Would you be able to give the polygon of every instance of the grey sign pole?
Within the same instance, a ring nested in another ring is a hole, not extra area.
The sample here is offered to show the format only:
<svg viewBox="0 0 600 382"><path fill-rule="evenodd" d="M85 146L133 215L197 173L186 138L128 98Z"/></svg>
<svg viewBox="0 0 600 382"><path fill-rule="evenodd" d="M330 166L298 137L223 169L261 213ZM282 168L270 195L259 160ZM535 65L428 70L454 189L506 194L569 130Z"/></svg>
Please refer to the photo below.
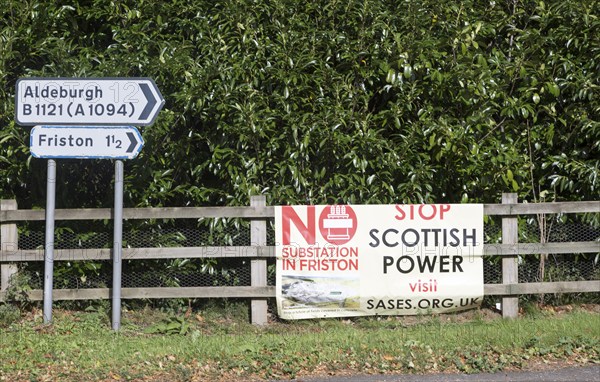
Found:
<svg viewBox="0 0 600 382"><path fill-rule="evenodd" d="M53 287L53 271L54 249L55 212L56 171L56 161L50 158L47 163L47 193L46 204L45 225L46 223L45 236L44 269L43 316L44 323L49 323L52 321Z"/></svg>
<svg viewBox="0 0 600 382"><path fill-rule="evenodd" d="M112 310L112 328L116 331L120 329L121 323L121 288L122 266L122 235L123 213L123 201L124 167L123 161L116 159L115 166L114 206L114 216L113 221L114 225L113 244L114 242L113 253L113 267Z"/></svg>

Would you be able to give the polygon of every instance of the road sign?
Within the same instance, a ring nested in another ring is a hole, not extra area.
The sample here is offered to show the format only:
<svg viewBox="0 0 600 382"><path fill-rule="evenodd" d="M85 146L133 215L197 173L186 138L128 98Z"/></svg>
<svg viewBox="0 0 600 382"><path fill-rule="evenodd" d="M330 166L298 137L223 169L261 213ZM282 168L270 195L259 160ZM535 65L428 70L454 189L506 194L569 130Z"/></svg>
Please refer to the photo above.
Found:
<svg viewBox="0 0 600 382"><path fill-rule="evenodd" d="M132 126L36 126L31 130L30 139L30 146L31 154L37 158L68 158L91 159L131 159L137 156L144 144L142 137L138 130Z"/></svg>
<svg viewBox="0 0 600 382"><path fill-rule="evenodd" d="M153 80L149 78L22 78L17 81L16 87L15 110L17 124L26 125L151 125L164 103L164 99Z"/></svg>

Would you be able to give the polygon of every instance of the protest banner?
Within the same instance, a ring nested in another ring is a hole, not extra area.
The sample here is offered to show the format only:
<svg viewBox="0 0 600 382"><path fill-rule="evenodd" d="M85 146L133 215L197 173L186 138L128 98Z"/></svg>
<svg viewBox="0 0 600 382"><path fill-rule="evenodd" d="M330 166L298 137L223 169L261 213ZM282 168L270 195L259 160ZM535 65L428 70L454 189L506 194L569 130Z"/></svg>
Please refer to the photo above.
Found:
<svg viewBox="0 0 600 382"><path fill-rule="evenodd" d="M409 315L458 311L479 307L483 297L483 205L467 204L428 204L424 205L378 205L280 206L275 209L277 279L276 283L278 312L282 319L291 319L377 315Z"/></svg>

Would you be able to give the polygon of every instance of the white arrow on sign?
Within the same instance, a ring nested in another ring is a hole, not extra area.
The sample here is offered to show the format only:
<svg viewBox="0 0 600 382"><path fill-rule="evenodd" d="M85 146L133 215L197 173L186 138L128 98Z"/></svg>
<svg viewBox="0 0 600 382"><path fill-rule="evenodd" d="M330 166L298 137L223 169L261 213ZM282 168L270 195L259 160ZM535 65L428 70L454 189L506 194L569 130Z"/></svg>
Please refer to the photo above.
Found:
<svg viewBox="0 0 600 382"><path fill-rule="evenodd" d="M17 123L23 125L41 125L45 124L66 125L149 125L153 123L155 118L165 102L158 88L152 79L148 78L21 78L16 82L15 115Z"/></svg>
<svg viewBox="0 0 600 382"><path fill-rule="evenodd" d="M67 158L90 159L131 159L137 156L144 144L143 138L138 130L132 126L36 126L31 130L30 139L30 150L32 155L37 158Z"/></svg>

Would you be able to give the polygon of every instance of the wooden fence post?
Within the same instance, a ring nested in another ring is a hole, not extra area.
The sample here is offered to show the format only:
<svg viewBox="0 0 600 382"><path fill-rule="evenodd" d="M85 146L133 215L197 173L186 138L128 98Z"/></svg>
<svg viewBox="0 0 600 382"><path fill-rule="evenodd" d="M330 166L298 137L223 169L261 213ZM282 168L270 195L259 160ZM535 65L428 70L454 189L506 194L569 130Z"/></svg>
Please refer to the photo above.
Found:
<svg viewBox="0 0 600 382"><path fill-rule="evenodd" d="M518 283L518 256L502 256L502 284L514 284ZM518 220L517 216L502 217L502 244L518 244ZM518 297L502 297L502 314L504 318L518 318ZM502 193L502 204L511 204L518 203L518 197L516 193Z"/></svg>
<svg viewBox="0 0 600 382"><path fill-rule="evenodd" d="M251 259L251 286L256 287L262 287L267 286L267 263L266 259ZM253 299L251 302L251 323L257 325L264 325L268 323L267 310L267 299ZM267 237L266 220L251 220L251 246L264 246L267 242ZM266 198L263 194L258 196L251 196L250 203L251 206L266 206Z"/></svg>
<svg viewBox="0 0 600 382"><path fill-rule="evenodd" d="M17 225L13 223L14 224L0 224L0 248L4 254L17 251L18 249L18 236ZM14 264L0 263L0 291L5 291L9 286L10 278L17 273L18 267ZM13 210L17 210L17 204L16 200L0 200L0 211Z"/></svg>

